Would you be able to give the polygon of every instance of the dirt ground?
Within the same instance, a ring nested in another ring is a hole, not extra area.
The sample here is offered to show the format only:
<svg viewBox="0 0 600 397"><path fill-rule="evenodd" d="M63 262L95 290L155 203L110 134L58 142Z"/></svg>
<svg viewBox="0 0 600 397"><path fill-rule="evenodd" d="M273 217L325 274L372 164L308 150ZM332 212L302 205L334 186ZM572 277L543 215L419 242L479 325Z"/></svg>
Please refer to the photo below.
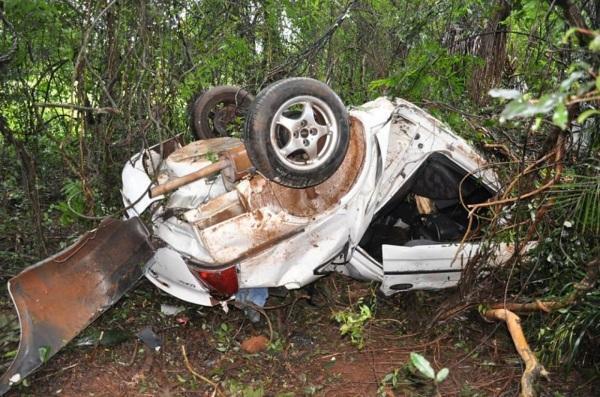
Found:
<svg viewBox="0 0 600 397"><path fill-rule="evenodd" d="M7 396L269 396L436 396L435 387L409 373L406 367L411 352L418 352L428 359L436 371L444 367L449 368L449 376L439 387L439 396L517 396L522 366L504 326L483 321L475 311L430 329L428 325L436 309L452 292L424 292L401 294L388 298L375 295L376 286L330 275L316 283L313 292L304 289L281 296L270 296L265 312L271 325L263 318L257 326L248 321L242 311L232 307L228 314L219 308L206 308L184 303L166 295L144 281L82 334L92 341L91 346L78 346L84 339L78 338L23 383L10 391ZM594 390L600 390L598 375L584 370L566 372L550 367L550 381L539 381L540 396L594 396ZM360 298L373 309L373 317L362 329L366 346L359 350L347 337L340 336L340 326L332 318L332 314L350 307L356 308ZM146 326L151 326L161 340L161 348L157 353L133 335ZM247 339L258 334L270 339L265 350L251 355L239 347ZM161 304L180 306L185 310L175 316L161 313ZM94 343L94 335L104 332L103 343ZM0 307L7 311L7 302L3 301Z"/></svg>

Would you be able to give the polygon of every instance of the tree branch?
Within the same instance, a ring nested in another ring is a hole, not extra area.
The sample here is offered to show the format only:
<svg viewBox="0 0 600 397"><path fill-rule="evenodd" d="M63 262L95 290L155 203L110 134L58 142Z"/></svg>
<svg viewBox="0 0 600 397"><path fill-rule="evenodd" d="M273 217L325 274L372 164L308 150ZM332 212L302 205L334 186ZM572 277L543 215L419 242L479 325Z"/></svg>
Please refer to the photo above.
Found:
<svg viewBox="0 0 600 397"><path fill-rule="evenodd" d="M99 108L83 106L74 104L66 103L35 103L34 105L35 107L50 108L59 108L72 109L85 112L89 112L103 114L121 114L121 110L116 108L110 107L101 107Z"/></svg>
<svg viewBox="0 0 600 397"><path fill-rule="evenodd" d="M7 30L11 32L13 36L12 44L7 53L0 55L0 67L4 64L9 62L12 58L17 49L18 40L17 39L17 35L12 24L6 19L4 13L0 8L0 19L5 26L6 26Z"/></svg>

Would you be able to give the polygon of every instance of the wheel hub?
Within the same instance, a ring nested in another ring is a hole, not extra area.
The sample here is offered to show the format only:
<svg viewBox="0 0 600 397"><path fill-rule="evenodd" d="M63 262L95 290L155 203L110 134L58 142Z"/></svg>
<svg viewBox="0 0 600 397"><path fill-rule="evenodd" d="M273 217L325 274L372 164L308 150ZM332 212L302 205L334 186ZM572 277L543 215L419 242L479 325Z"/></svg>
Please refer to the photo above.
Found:
<svg viewBox="0 0 600 397"><path fill-rule="evenodd" d="M277 111L271 125L271 143L278 158L291 168L298 170L310 170L315 169L330 158L339 139L338 133L338 127L331 109L327 104L318 98L311 96L300 96L291 99L282 105Z"/></svg>

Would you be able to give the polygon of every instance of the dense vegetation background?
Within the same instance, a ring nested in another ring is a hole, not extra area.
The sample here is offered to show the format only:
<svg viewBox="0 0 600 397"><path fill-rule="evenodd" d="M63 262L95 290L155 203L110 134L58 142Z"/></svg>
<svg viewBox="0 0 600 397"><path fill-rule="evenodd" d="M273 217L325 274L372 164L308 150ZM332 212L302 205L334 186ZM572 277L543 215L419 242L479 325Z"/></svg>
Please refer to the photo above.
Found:
<svg viewBox="0 0 600 397"><path fill-rule="evenodd" d="M472 214L492 219L483 231L491 243L538 241L537 247L527 255L515 255L505 270L481 280L476 263L454 302L473 304L492 301L569 301L558 309L528 317L528 331L547 363L599 365L600 292L594 281L594 259L599 256L600 214L599 152L600 50L600 3L593 0L392 0L348 1L329 0L227 1L219 0L189 1L175 0L89 1L1 0L0 5L0 278L3 284L22 267L51 254L97 223L97 217L118 213L120 207L120 170L125 159L146 145L182 132L191 140L188 124L188 104L202 90L221 84L241 85L254 94L275 80L291 76L309 76L327 82L348 105L359 104L384 94L409 99L433 113L495 161L506 188L497 202ZM580 288L586 273L592 287Z"/></svg>

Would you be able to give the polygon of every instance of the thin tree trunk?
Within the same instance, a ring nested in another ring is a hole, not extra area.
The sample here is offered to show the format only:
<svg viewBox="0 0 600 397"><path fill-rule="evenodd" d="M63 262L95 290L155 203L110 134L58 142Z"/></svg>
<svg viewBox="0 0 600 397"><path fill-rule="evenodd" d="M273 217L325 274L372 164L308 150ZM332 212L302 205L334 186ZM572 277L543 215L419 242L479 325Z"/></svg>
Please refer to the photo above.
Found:
<svg viewBox="0 0 600 397"><path fill-rule="evenodd" d="M0 116L0 133L4 136L5 140L15 148L21 166L23 187L27 194L29 201L31 210L30 214L36 237L34 244L35 245L38 256L42 257L47 255L47 251L46 244L42 227L42 216L39 196L37 188L37 175L34 160L25 147L22 142L15 138L13 133L9 128L4 117Z"/></svg>

